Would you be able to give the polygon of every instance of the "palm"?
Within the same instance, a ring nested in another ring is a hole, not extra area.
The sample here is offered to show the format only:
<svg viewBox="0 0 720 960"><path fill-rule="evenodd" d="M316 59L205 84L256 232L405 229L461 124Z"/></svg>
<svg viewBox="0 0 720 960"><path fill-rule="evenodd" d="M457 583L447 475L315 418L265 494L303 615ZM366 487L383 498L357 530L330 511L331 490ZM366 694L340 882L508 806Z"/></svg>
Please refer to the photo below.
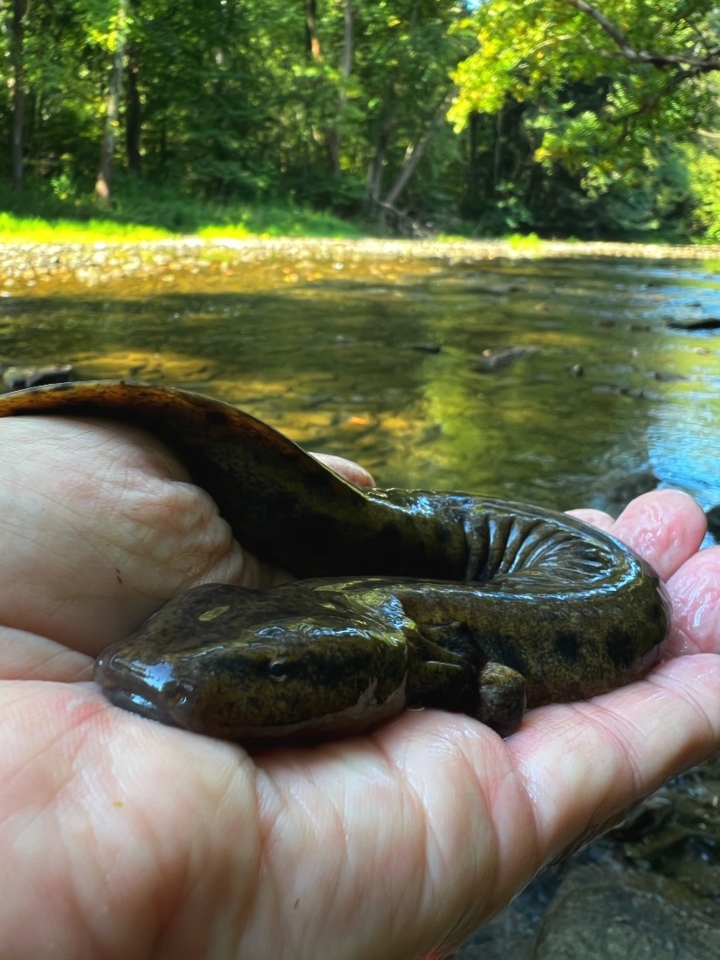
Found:
<svg viewBox="0 0 720 960"><path fill-rule="evenodd" d="M0 663L0 824L0 956L37 957L59 942L66 956L126 957L412 957L436 943L456 943L511 897L544 862L679 771L720 748L720 662L716 656L681 657L664 665L647 680L589 703L554 706L531 712L518 733L504 742L469 718L430 711L410 712L372 736L309 749L278 750L250 757L241 748L154 724L108 706L87 679L92 656L174 593L195 582L217 579L264 584L278 577L243 555L203 494L184 482L184 473L158 444L134 430L45 419L3 422L5 455L0 486L2 535L0 603L6 625ZM668 492L648 495L621 519L615 532L642 551L668 580L676 613L675 654L720 650L720 549L694 555L702 532L702 513L686 498Z"/></svg>

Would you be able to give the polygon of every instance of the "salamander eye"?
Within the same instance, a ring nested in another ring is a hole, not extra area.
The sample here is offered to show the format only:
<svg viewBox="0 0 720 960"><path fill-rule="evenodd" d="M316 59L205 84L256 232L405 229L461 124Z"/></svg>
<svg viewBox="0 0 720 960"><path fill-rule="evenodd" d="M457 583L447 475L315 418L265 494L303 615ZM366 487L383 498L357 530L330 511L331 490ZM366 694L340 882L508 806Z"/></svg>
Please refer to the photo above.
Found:
<svg viewBox="0 0 720 960"><path fill-rule="evenodd" d="M178 680L171 680L164 685L162 691L163 696L166 702L172 703L176 706L182 706L186 704L188 697L193 692L191 684Z"/></svg>
<svg viewBox="0 0 720 960"><path fill-rule="evenodd" d="M268 673L271 678L278 681L281 681L286 679L288 675L288 666L286 661L282 660L275 660L270 663L268 669Z"/></svg>

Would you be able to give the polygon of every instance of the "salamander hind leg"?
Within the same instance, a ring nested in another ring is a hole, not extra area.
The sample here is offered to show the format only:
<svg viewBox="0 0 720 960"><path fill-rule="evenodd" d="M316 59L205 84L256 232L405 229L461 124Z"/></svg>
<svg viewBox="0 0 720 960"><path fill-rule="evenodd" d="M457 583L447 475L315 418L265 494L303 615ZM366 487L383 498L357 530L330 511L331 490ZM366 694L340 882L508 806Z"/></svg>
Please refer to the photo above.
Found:
<svg viewBox="0 0 720 960"><path fill-rule="evenodd" d="M480 691L478 719L503 737L507 737L519 728L526 708L526 696L525 681L521 674L509 667L492 661L487 663L480 673L479 678Z"/></svg>

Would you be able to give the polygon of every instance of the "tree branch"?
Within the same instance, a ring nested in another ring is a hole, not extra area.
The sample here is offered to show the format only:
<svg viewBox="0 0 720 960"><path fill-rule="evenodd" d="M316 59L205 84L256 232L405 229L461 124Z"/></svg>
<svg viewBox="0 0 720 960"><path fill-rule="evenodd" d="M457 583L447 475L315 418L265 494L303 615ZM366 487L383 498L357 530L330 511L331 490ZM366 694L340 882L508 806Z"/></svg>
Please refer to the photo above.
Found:
<svg viewBox="0 0 720 960"><path fill-rule="evenodd" d="M592 18L614 42L628 61L639 63L648 63L659 68L672 67L678 69L686 69L689 76L720 69L720 56L714 53L705 57L695 57L691 55L677 54L664 54L656 52L635 49L620 28L605 16L600 10L583 0L565 0L566 3Z"/></svg>
<svg viewBox="0 0 720 960"><path fill-rule="evenodd" d="M455 86L448 91L438 106L426 130L415 144L409 146L400 172L394 184L383 201L386 206L393 207L412 175L437 129L445 118L452 102L459 89Z"/></svg>

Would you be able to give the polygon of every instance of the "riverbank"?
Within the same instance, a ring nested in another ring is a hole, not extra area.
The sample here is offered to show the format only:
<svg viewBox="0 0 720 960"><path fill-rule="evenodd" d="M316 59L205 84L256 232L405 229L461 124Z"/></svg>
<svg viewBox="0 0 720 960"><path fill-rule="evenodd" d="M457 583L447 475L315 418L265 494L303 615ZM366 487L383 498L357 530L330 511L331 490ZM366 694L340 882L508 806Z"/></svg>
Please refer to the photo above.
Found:
<svg viewBox="0 0 720 960"><path fill-rule="evenodd" d="M135 242L58 243L0 243L0 292L2 296L37 295L58 287L83 288L111 287L123 282L158 283L163 288L180 286L183 274L198 279L204 274L244 275L251 264L270 266L282 263L288 282L299 279L318 279L326 273L373 262L398 268L411 261L433 261L440 265L470 265L490 260L510 260L584 258L624 258L654 260L720 260L720 246L670 245L628 243L540 241L536 239L488 240L430 240L295 238L203 238L191 236L182 238Z"/></svg>

